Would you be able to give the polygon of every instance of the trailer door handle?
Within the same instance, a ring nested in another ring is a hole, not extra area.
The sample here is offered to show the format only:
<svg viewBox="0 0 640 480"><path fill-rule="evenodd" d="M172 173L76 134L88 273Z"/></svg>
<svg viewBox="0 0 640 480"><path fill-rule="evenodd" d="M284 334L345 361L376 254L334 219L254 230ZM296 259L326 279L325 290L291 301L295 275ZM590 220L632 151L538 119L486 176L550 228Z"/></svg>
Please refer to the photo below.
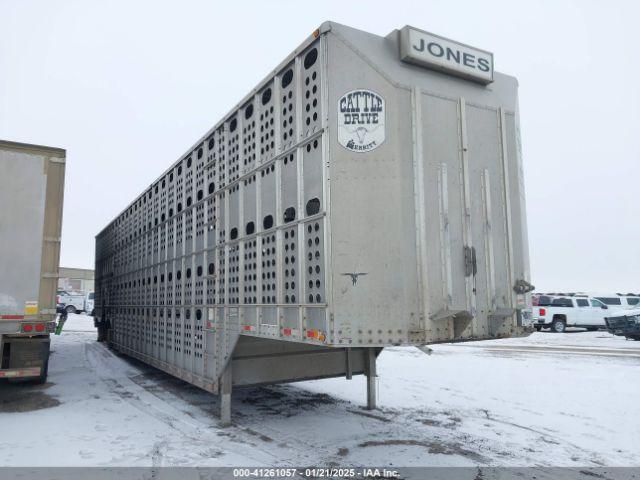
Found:
<svg viewBox="0 0 640 480"><path fill-rule="evenodd" d="M477 264L476 251L475 247L471 247L472 267L472 272L474 276L477 274Z"/></svg>
<svg viewBox="0 0 640 480"><path fill-rule="evenodd" d="M465 246L464 247L465 276L467 277L473 275L475 276L477 272L477 263L476 252L475 247Z"/></svg>
<svg viewBox="0 0 640 480"><path fill-rule="evenodd" d="M466 277L470 276L473 272L472 249L468 246L464 246L464 259L465 275Z"/></svg>

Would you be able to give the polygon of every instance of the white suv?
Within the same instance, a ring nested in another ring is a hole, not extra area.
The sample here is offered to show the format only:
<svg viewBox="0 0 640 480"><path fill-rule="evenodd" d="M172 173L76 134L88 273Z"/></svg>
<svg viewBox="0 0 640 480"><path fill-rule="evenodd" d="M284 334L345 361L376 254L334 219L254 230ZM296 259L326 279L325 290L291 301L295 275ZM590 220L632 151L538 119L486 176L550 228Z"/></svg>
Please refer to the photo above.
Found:
<svg viewBox="0 0 640 480"><path fill-rule="evenodd" d="M640 295L636 294L616 294L608 294L603 295L597 294L591 295L601 301L612 308L617 309L623 308L624 309L635 309L640 308Z"/></svg>

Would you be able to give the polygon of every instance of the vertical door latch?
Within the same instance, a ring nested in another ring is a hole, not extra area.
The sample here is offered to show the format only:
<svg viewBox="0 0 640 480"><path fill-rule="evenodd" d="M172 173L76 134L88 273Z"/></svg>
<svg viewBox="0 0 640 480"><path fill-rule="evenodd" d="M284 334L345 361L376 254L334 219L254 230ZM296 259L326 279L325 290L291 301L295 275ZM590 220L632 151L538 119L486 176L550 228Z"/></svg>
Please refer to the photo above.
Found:
<svg viewBox="0 0 640 480"><path fill-rule="evenodd" d="M477 271L477 264L476 251L475 247L465 246L464 247L465 274L465 276L476 275Z"/></svg>

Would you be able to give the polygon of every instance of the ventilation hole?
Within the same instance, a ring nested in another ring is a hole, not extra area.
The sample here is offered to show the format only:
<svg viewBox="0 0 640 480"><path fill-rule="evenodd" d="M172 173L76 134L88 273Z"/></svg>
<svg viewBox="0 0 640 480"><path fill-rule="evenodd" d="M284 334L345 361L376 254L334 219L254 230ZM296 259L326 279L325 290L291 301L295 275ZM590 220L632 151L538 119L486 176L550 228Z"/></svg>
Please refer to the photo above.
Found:
<svg viewBox="0 0 640 480"><path fill-rule="evenodd" d="M213 263L209 263L208 268L208 273L209 275L213 275L214 271L214 265Z"/></svg>
<svg viewBox="0 0 640 480"><path fill-rule="evenodd" d="M202 266L198 266L197 269L197 275L198 277L202 276L203 270Z"/></svg>
<svg viewBox="0 0 640 480"><path fill-rule="evenodd" d="M181 278L181 272L179 269L176 274L176 277L179 281Z"/></svg>
<svg viewBox="0 0 640 480"><path fill-rule="evenodd" d="M238 235L238 229L234 227L234 228L231 229L230 236L231 240L233 240L237 239Z"/></svg>
<svg viewBox="0 0 640 480"><path fill-rule="evenodd" d="M271 88L268 88L263 92L262 97L262 105L265 105L270 101L272 94Z"/></svg>
<svg viewBox="0 0 640 480"><path fill-rule="evenodd" d="M182 211L182 204L180 203L178 203L177 207L177 211L178 213Z"/></svg>
<svg viewBox="0 0 640 480"><path fill-rule="evenodd" d="M249 235L253 234L255 231L255 226L254 222L248 222L246 226L246 234Z"/></svg>
<svg viewBox="0 0 640 480"><path fill-rule="evenodd" d="M203 154L203 149L201 148L199 148L197 152L197 158L200 159L202 158Z"/></svg>
<svg viewBox="0 0 640 480"><path fill-rule="evenodd" d="M251 104L245 108L245 119L249 119L253 114L254 110L254 108L252 104Z"/></svg>
<svg viewBox="0 0 640 480"><path fill-rule="evenodd" d="M214 137L211 137L208 141L208 146L209 150L213 149L213 148L215 144Z"/></svg>
<svg viewBox="0 0 640 480"><path fill-rule="evenodd" d="M320 201L318 198L314 198L310 200L309 200L306 205L306 214L309 216L315 215L315 214L319 213L320 209Z"/></svg>
<svg viewBox="0 0 640 480"><path fill-rule="evenodd" d="M177 170L177 174L180 175L181 175L182 171L182 166L179 166Z"/></svg>
<svg viewBox="0 0 640 480"><path fill-rule="evenodd" d="M185 315L186 319L190 319L191 315L191 311L192 310L188 309L185 311Z"/></svg>
<svg viewBox="0 0 640 480"><path fill-rule="evenodd" d="M197 311L196 309L196 318L197 320L201 320L202 316L202 312L199 308Z"/></svg>
<svg viewBox="0 0 640 480"><path fill-rule="evenodd" d="M208 193L211 194L214 192L215 186L214 188L214 184L215 183L211 182L208 187Z"/></svg>
<svg viewBox="0 0 640 480"><path fill-rule="evenodd" d="M294 70L290 69L285 72L285 73L282 78L282 88L285 88L292 82L293 78L293 71Z"/></svg>
<svg viewBox="0 0 640 480"><path fill-rule="evenodd" d="M266 230L267 230L273 227L273 217L272 215L268 215L264 217L263 222L263 229Z"/></svg>
<svg viewBox="0 0 640 480"><path fill-rule="evenodd" d="M165 278L164 274L161 274L160 278L160 282L163 283L164 283ZM129 282L129 287L131 287L131 282Z"/></svg>
<svg viewBox="0 0 640 480"><path fill-rule="evenodd" d="M187 168L191 167L192 163L192 159L190 156L187 160Z"/></svg>
<svg viewBox="0 0 640 480"><path fill-rule="evenodd" d="M173 278L173 276L172 272L169 272L168 275L168 281L171 282Z"/></svg>
<svg viewBox="0 0 640 480"><path fill-rule="evenodd" d="M189 196L187 199L186 206L189 207L191 206L192 202L192 197Z"/></svg>
<svg viewBox="0 0 640 480"><path fill-rule="evenodd" d="M230 125L230 132L234 132L236 130L237 126L237 118L236 120L235 118L231 120Z"/></svg>
<svg viewBox="0 0 640 480"><path fill-rule="evenodd" d="M186 276L188 279L191 278L191 268L187 268L186 272Z"/></svg>
<svg viewBox="0 0 640 480"><path fill-rule="evenodd" d="M202 200L203 196L203 191L201 190L200 189L197 193L197 199L198 201Z"/></svg>
<svg viewBox="0 0 640 480"><path fill-rule="evenodd" d="M288 223L294 220L295 220L296 215L295 208L293 207L288 207L285 211L283 217L285 223Z"/></svg>
<svg viewBox="0 0 640 480"><path fill-rule="evenodd" d="M313 49L309 51L305 57L304 61L304 65L305 69L309 69L312 65L313 66L317 59L318 53L317 49L313 47Z"/></svg>
<svg viewBox="0 0 640 480"><path fill-rule="evenodd" d="M169 217L172 217L173 215L173 210L171 207L169 210Z"/></svg>

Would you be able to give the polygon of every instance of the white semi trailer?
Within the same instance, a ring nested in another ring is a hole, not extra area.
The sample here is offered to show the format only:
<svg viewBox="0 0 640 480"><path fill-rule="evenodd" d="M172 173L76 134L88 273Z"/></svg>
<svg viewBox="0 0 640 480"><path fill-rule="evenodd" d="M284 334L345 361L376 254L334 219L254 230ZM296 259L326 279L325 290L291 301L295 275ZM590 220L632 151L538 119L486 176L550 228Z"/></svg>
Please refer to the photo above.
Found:
<svg viewBox="0 0 640 480"><path fill-rule="evenodd" d="M110 223L96 238L96 320L100 334L112 347L221 396L222 421L229 423L231 387L360 374L368 375L368 407L375 408L375 358L384 347L519 335L530 319L529 269L516 79L493 71L493 54L409 27L382 37L326 21Z"/></svg>
<svg viewBox="0 0 640 480"><path fill-rule="evenodd" d="M47 377L50 340L49 336L54 330L56 314L56 293L58 277L66 150L48 147L4 141L0 142L0 379L5 379L43 383Z"/></svg>

